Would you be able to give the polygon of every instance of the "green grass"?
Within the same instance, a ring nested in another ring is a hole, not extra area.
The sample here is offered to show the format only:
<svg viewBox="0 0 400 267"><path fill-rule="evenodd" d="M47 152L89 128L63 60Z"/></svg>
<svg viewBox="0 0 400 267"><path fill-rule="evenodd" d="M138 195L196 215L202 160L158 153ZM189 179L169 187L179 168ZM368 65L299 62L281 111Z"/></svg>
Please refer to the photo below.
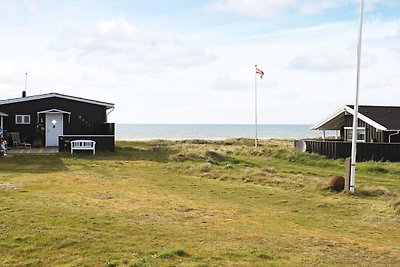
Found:
<svg viewBox="0 0 400 267"><path fill-rule="evenodd" d="M335 193L322 189L330 175L344 175L344 160L329 160L322 157L293 151L291 141L279 140L264 141L259 148L253 149L251 140L236 140L214 141L199 140L181 141L117 142L117 153L99 153L95 157L83 153L72 156L68 154L48 155L18 155L0 158L0 266L51 266L55 265L82 266L266 266L353 265L370 266L397 265L400 260L400 200L396 197L400 190L400 163L365 162L357 165L356 194Z"/></svg>

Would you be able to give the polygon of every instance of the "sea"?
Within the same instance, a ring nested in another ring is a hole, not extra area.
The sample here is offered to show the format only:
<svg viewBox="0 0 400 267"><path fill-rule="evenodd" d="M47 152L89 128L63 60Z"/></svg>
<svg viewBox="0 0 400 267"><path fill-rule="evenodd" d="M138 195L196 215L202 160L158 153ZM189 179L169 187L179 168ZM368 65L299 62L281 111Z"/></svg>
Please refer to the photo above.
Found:
<svg viewBox="0 0 400 267"><path fill-rule="evenodd" d="M245 124L120 124L116 123L116 140L148 140L159 139L174 140L197 139L220 140L231 138L255 138L255 125ZM310 130L312 125L298 125L276 124L261 124L257 126L258 138L261 139L284 138L291 138L296 139L305 138L320 137L321 133Z"/></svg>

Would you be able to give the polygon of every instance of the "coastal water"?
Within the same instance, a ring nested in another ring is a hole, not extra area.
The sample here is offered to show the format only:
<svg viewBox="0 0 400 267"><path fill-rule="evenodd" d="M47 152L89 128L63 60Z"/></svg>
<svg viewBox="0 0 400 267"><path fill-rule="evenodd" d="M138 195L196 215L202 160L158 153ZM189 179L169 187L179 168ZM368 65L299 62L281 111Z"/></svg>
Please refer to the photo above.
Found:
<svg viewBox="0 0 400 267"><path fill-rule="evenodd" d="M217 140L231 138L238 138L242 137L247 138L254 138L255 134L255 125L239 124L116 124L116 140L140 140L163 139L173 140L192 139L206 139ZM268 124L258 125L258 138L262 139L279 138L299 138L318 137L322 135L315 131L310 130L311 125L290 125Z"/></svg>

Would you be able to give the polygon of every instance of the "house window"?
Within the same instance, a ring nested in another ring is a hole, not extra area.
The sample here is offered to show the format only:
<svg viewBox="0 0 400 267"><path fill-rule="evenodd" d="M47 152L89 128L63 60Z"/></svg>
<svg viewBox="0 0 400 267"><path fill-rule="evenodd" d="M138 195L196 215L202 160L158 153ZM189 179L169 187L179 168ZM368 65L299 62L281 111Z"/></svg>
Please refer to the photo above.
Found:
<svg viewBox="0 0 400 267"><path fill-rule="evenodd" d="M365 127L358 127L357 130L357 142L365 142L366 140L366 131ZM345 127L345 137L346 141L352 141L352 137L353 131L352 127Z"/></svg>
<svg viewBox="0 0 400 267"><path fill-rule="evenodd" d="M16 115L15 118L15 123L18 124L30 124L30 115Z"/></svg>

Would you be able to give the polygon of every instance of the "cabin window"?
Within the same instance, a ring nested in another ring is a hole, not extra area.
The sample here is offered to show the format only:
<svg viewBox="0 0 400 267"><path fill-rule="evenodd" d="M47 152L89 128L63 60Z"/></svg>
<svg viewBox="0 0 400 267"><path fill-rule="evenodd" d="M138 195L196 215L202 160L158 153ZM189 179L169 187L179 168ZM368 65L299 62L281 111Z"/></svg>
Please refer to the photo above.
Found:
<svg viewBox="0 0 400 267"><path fill-rule="evenodd" d="M30 115L16 115L15 118L15 123L18 124L30 124Z"/></svg>
<svg viewBox="0 0 400 267"><path fill-rule="evenodd" d="M358 127L357 130L357 141L360 142L366 142L366 131L365 127ZM345 135L346 141L352 141L352 137L353 131L352 127L345 127Z"/></svg>

